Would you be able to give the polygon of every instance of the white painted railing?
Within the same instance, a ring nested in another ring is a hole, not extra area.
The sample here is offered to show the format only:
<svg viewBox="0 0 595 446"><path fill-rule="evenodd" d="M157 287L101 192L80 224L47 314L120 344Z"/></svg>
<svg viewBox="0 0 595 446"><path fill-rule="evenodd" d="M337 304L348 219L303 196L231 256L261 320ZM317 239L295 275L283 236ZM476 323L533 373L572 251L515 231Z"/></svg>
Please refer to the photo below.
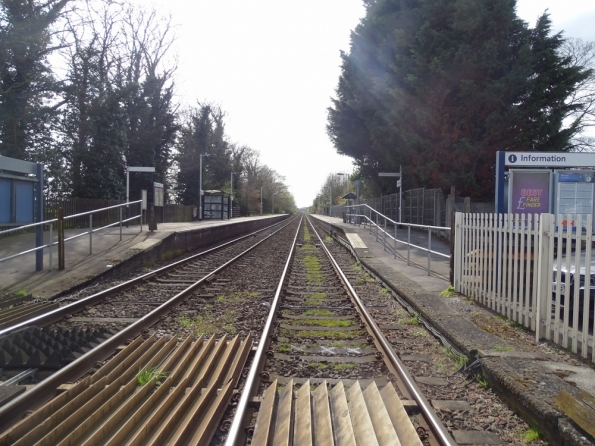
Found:
<svg viewBox="0 0 595 446"><path fill-rule="evenodd" d="M586 221L579 216L558 216L558 222L572 222L566 226L556 226L554 216L550 214L521 215L499 214L467 214L457 213L455 219L454 289L516 322L534 331L537 339L547 339L595 361L593 353L593 305L591 294L591 285L595 296L595 266L592 282L590 270L592 247L592 216L588 216Z"/></svg>

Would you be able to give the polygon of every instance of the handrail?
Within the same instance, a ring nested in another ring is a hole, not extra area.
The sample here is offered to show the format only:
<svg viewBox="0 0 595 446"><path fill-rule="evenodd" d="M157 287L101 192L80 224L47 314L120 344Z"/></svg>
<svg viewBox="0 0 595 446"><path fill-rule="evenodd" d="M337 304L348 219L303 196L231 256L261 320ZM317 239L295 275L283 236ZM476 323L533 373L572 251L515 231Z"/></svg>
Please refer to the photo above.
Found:
<svg viewBox="0 0 595 446"><path fill-rule="evenodd" d="M116 208L122 209L125 206L141 203L142 199L129 202L89 211L64 217L63 220L90 215L89 230L64 239L64 242L75 239L88 234L90 238L90 254L92 254L92 233L116 225L120 224L120 241L122 238L122 224L136 219L141 217L141 224L140 229L142 233L142 213L123 220L121 211L119 221L97 228L92 228L92 214ZM35 223L29 224L6 230L0 232L0 236L7 233L46 224L50 224L50 239L49 243L8 256L0 259L0 263L20 256L48 248L50 249L50 257L49 262L51 270L52 264L52 246L60 242L52 242L52 224L59 220L56 218Z"/></svg>
<svg viewBox="0 0 595 446"><path fill-rule="evenodd" d="M142 200L135 201L129 202L90 211L78 214L71 215L63 217L64 220L72 218L79 217L91 214L97 212L108 210L114 208L126 206L142 202ZM30 228L41 225L52 223L59 220L55 218L39 222L33 223L5 230L0 231L0 236L12 232L25 229ZM133 218L139 218L137 216Z"/></svg>
<svg viewBox="0 0 595 446"><path fill-rule="evenodd" d="M127 206L138 203L142 202L142 200L136 200L138 201L133 201L116 205L111 206L91 211L83 212L85 213L76 214L64 217L65 221L67 219L79 217L91 214L97 212L99 212L115 208Z"/></svg>
<svg viewBox="0 0 595 446"><path fill-rule="evenodd" d="M430 275L431 271L431 253L450 260L450 255L431 250L431 230L451 230L447 227L397 222L387 217L375 209L366 204L345 206L346 210L349 208L359 208L364 207L370 209L370 218L365 213L361 214L361 209L356 210L358 213L347 213L346 216L353 217L364 218L364 228L367 220L369 223L371 235L373 226L375 229L376 241L382 243L385 249L393 253L395 260L397 256L397 243L402 244L407 246L407 264L410 265L410 251L412 246L422 251L427 252L427 274ZM411 243L411 227L416 228L427 229L428 233L428 249ZM408 240L406 242L397 238L397 225L406 226L408 230ZM387 221L394 225L394 236L388 233L386 226ZM378 217L384 218L384 229L378 223ZM375 223L371 217L373 212L377 214L377 220ZM387 237L393 241L393 246L387 245ZM383 233L384 237L379 237L379 231ZM353 224L356 225L356 219L353 219Z"/></svg>

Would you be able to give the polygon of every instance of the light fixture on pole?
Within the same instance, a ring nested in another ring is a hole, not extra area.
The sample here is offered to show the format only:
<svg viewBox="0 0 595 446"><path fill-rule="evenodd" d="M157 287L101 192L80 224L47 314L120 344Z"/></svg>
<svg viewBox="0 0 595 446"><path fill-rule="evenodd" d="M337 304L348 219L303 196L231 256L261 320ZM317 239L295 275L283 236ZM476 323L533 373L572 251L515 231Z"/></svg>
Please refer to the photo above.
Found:
<svg viewBox="0 0 595 446"><path fill-rule="evenodd" d="M217 155L213 154L206 153L204 154L200 154L199 169L199 213L198 217L201 221L203 216L202 210L202 206L203 198L204 193L202 189L202 161L203 157L214 157Z"/></svg>
<svg viewBox="0 0 595 446"><path fill-rule="evenodd" d="M231 174L231 188L230 186L231 191L230 195L231 195L233 201L233 175L236 174L241 174L241 172L236 172L232 171Z"/></svg>
<svg viewBox="0 0 595 446"><path fill-rule="evenodd" d="M231 174L231 182L230 191L231 189L230 196L232 208L229 211L229 217L232 218L233 210L233 175L236 174L241 174L241 172L236 172L232 171Z"/></svg>

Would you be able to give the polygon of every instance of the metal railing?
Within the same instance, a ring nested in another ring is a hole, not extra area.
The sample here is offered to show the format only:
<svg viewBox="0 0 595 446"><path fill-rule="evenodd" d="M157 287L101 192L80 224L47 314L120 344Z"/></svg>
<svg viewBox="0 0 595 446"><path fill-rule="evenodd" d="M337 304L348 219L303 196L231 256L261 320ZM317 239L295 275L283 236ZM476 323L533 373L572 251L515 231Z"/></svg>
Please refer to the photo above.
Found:
<svg viewBox="0 0 595 446"><path fill-rule="evenodd" d="M392 220L366 204L359 205L345 206L345 222L351 223L355 225L359 225L368 226L369 233L375 236L375 240L383 245L385 251L392 253L394 258L397 259L397 245L407 245L407 265L411 265L411 247L427 252L427 275L430 275L431 269L431 255L433 254L450 260L450 255L431 250L432 242L432 231L450 231L450 227L433 226L408 223L402 223ZM411 243L411 228L427 230L427 248ZM407 229L407 241L398 239L398 226L405 226ZM388 228L392 225L393 229L393 234L389 233Z"/></svg>
<svg viewBox="0 0 595 446"><path fill-rule="evenodd" d="M8 229L0 232L0 236L13 232L22 231L20 230L36 227L42 225L49 225L49 242L40 246L17 253L0 259L0 263L26 254L47 248L49 249L49 269L52 270L53 260L53 251L52 247L57 244L78 238L88 234L89 236L89 254L92 254L92 241L93 233L112 226L120 225L120 242L122 239L122 225L126 223L140 218L140 232L142 232L142 211L137 215L124 219L122 213L123 207L143 202L138 200L81 213L63 217L63 220L71 219L89 215L89 230L79 234L60 240L53 242L54 223L58 222L59 218L52 219ZM119 221L97 228L93 229L93 214L115 208L120 208L120 216Z"/></svg>

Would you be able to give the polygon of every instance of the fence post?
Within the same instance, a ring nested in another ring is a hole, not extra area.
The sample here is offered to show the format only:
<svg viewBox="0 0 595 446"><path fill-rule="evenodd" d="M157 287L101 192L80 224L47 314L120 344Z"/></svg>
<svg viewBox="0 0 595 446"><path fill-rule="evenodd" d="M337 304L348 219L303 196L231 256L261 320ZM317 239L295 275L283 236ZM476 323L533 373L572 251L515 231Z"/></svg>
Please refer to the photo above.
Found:
<svg viewBox="0 0 595 446"><path fill-rule="evenodd" d="M454 214L454 224L451 230L454 234L454 244L453 242L454 250L454 256L453 262L454 262L453 285L456 292L461 292L462 271L463 257L463 251L462 247L463 243L462 232L463 213L458 212Z"/></svg>
<svg viewBox="0 0 595 446"><path fill-rule="evenodd" d="M450 229L451 227L450 236L450 260L449 258L450 268L449 277L451 286L454 286L454 265L455 249L454 251L455 243L455 216L454 212L451 212L450 217Z"/></svg>
<svg viewBox="0 0 595 446"><path fill-rule="evenodd" d="M53 223L52 221L49 225L49 268L50 272L52 268L53 256L53 229Z"/></svg>
<svg viewBox="0 0 595 446"><path fill-rule="evenodd" d="M551 239L553 236L553 223L554 219L552 214L540 214L539 219L538 246L538 251L537 294L537 302L533 303L536 306L535 333L537 343L543 337L549 340L549 333L545 333L545 327L542 323L542 319L549 318L550 316L547 305L547 299L548 283L551 284L552 270L553 270L552 259L549 254Z"/></svg>
<svg viewBox="0 0 595 446"><path fill-rule="evenodd" d="M58 257L59 255L58 264L58 270L65 270L65 263L64 240L64 221L63 216L64 218L64 212L61 207L58 211Z"/></svg>

